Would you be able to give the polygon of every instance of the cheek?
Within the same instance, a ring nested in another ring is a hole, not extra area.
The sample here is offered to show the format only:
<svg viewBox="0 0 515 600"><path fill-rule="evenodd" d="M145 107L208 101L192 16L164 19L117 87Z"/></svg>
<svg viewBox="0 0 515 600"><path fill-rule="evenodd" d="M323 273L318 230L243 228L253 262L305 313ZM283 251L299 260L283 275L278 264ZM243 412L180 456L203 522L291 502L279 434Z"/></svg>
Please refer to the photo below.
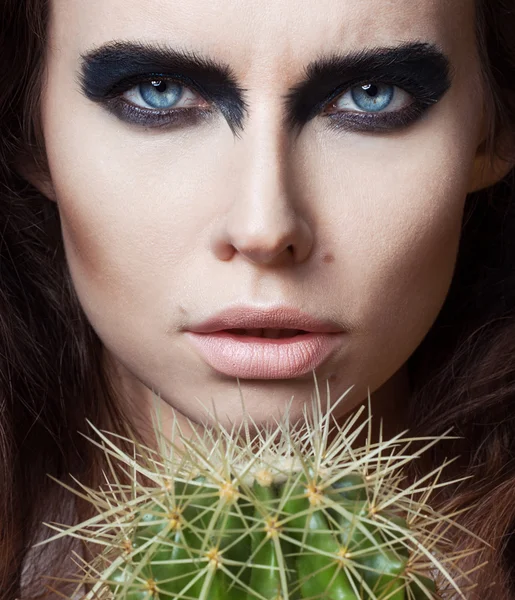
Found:
<svg viewBox="0 0 515 600"><path fill-rule="evenodd" d="M390 360L397 365L402 364L425 336L441 310L450 286L458 252L464 208L473 164L476 132L467 130L459 119L449 119L440 119L440 128L427 124L416 125L410 133L384 137L354 137L352 145L349 137L335 137L315 145L311 155L307 153L301 158L306 174L306 194L326 199L324 230L330 232L339 256L337 271L342 299L342 316L356 335L354 339L368 357L377 352L378 361ZM315 153L321 157L316 161L317 169L313 167ZM389 359L385 358L384 348L389 348Z"/></svg>
<svg viewBox="0 0 515 600"><path fill-rule="evenodd" d="M153 332L164 330L163 319L170 315L170 297L174 303L182 301L193 267L188 266L193 254L201 252L201 234L224 207L218 203L223 197L228 174L224 172L212 148L219 148L217 134L209 131L208 126L186 132L162 133L133 129L95 113L96 107L76 114L73 119L64 119L49 110L45 131L48 158L59 210L68 265L82 306L99 334L105 334L127 317ZM201 254L200 259L206 262L206 256Z"/></svg>

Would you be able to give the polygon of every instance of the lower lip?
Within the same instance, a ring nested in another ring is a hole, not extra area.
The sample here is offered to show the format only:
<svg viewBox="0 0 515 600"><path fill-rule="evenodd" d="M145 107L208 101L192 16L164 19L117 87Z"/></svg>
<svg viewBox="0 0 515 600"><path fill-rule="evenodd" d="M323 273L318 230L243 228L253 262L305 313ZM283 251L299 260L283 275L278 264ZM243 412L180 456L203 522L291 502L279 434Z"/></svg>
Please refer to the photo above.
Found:
<svg viewBox="0 0 515 600"><path fill-rule="evenodd" d="M343 333L306 333L291 338L273 339L237 335L224 331L209 333L195 333L187 331L187 336L199 351L209 365L220 372L233 377L252 379L285 379L297 377L308 373L322 364L340 347Z"/></svg>

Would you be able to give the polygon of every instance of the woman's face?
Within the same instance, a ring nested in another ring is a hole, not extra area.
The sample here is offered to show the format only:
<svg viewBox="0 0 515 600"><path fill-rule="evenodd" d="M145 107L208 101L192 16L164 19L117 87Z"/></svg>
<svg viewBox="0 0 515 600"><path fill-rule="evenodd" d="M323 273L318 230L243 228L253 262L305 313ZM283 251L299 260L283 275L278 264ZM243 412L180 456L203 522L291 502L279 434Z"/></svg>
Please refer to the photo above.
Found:
<svg viewBox="0 0 515 600"><path fill-rule="evenodd" d="M48 196L58 203L68 264L81 305L127 388L141 407L152 406L152 389L169 405L197 421L214 400L219 417L237 420L242 411L236 376L209 365L190 338L187 328L231 305L290 306L332 321L344 330L327 359L315 368L323 398L328 378L333 400L354 385L339 413L345 413L367 397L367 388L377 399L397 378L405 378L404 364L431 328L444 302L453 274L466 195L471 190L474 160L481 139L483 105L472 0L316 0L189 0L183 3L170 0L53 0L42 107L44 132L51 179ZM312 370L300 375L238 375L246 407L258 422L283 409L293 395L292 418L297 418L315 388ZM188 61L174 59L173 52L187 54Z"/></svg>

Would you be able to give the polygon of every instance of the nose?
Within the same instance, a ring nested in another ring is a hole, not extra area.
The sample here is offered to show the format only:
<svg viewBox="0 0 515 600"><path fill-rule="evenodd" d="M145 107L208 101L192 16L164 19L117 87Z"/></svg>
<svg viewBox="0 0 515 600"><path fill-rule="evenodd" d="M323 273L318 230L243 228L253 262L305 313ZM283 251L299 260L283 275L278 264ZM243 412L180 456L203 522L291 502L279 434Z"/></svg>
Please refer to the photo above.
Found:
<svg viewBox="0 0 515 600"><path fill-rule="evenodd" d="M311 230L302 213L298 187L293 179L295 170L292 166L292 139L282 124L283 118L278 108L280 99L268 100L258 105L252 103L251 118L247 120L245 129L240 138L234 142L232 173L241 180L234 186L231 181L230 190L238 190L224 217L223 224L214 235L212 247L220 259L227 260L237 252L252 263L270 265L288 264L305 260L311 251L313 240Z"/></svg>

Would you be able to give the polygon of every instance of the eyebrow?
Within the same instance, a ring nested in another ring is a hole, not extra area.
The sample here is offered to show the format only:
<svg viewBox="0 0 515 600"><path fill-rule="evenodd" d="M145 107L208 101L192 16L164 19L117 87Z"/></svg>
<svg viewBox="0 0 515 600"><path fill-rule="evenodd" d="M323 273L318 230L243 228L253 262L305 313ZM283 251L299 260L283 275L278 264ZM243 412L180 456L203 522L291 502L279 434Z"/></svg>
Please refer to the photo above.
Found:
<svg viewBox="0 0 515 600"><path fill-rule="evenodd" d="M401 85L405 82L419 88L418 93L427 96L429 101L442 96L450 86L450 60L434 43L415 41L402 43L396 46L365 49L345 54L334 53L328 56L320 56L305 67L303 78L283 96L285 103L285 124L292 129L301 127L317 114L321 106L344 91L348 87L372 80L379 80L383 83ZM144 75L165 76L184 80L186 86L193 82L198 90L217 105L235 134L243 129L244 114L248 114L248 105L244 97L247 90L239 86L236 75L229 65L194 51L177 49L167 45L124 41L113 41L82 54L79 80L84 94L95 102L116 94L117 83Z"/></svg>

